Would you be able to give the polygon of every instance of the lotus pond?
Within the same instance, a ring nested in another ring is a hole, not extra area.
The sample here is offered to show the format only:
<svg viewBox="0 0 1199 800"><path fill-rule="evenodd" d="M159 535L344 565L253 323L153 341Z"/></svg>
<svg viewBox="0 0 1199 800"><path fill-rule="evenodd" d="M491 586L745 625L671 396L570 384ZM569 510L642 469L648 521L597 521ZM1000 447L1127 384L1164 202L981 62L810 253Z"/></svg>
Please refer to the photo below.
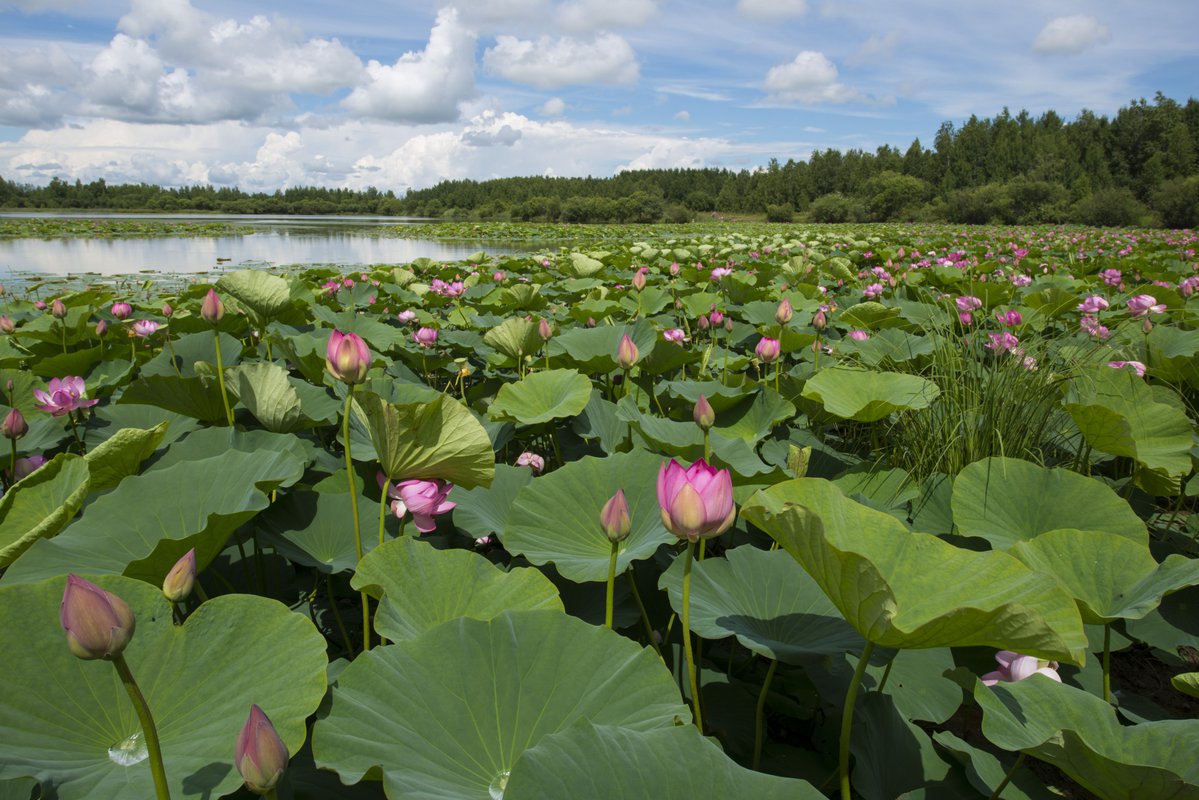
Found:
<svg viewBox="0 0 1199 800"><path fill-rule="evenodd" d="M628 230L534 253L339 269L233 270L191 281L32 282L0 294L0 457L5 491L0 504L0 798L480 798L972 798L1199 798L1199 264L1193 232L1068 229L729 226Z"/></svg>

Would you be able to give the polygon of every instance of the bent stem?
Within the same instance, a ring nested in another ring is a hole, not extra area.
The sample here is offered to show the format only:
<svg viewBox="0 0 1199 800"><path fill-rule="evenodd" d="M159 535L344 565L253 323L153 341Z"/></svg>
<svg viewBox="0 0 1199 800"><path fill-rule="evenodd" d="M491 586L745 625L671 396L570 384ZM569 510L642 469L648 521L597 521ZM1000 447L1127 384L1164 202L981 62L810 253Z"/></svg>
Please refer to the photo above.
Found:
<svg viewBox="0 0 1199 800"><path fill-rule="evenodd" d="M852 718L857 694L875 645L873 642L867 641L859 660L847 692L843 712L840 736L838 768L840 783L841 800L852 800L850 784L849 763Z"/></svg>
<svg viewBox="0 0 1199 800"><path fill-rule="evenodd" d="M690 579L695 545L694 541L688 540L683 574L681 619L683 628L682 633L694 714L696 725L702 736L703 732L702 716L695 661L690 638L691 634L689 624Z"/></svg>
<svg viewBox="0 0 1199 800"><path fill-rule="evenodd" d="M1027 754L1022 751L1011 767L1007 772L1002 780L988 800L999 800L1003 791L1013 778L1015 773L1022 764Z"/></svg>
<svg viewBox="0 0 1199 800"><path fill-rule="evenodd" d="M170 796L165 774L158 734L149 707L122 654L115 657L112 662L129 695L139 719L145 738L157 800L169 800Z"/></svg>
<svg viewBox="0 0 1199 800"><path fill-rule="evenodd" d="M232 410L229 404L223 372L223 366L219 336L219 332L214 328L216 359L218 381L227 422L230 427L234 426Z"/></svg>
<svg viewBox="0 0 1199 800"><path fill-rule="evenodd" d="M778 664L777 659L771 659L771 663L763 683L757 702L755 720L755 742L752 766L755 771L759 768L764 736L764 707L771 683Z"/></svg>
<svg viewBox="0 0 1199 800"><path fill-rule="evenodd" d="M356 558L359 563L363 556L363 547L361 533L356 490L351 454L350 419L352 401L355 385L347 383L347 395L343 413L343 431L344 449L353 521L353 528L356 550ZM363 626L363 653L370 650L370 620L369 599L366 591L361 591Z"/></svg>
<svg viewBox="0 0 1199 800"><path fill-rule="evenodd" d="M614 588L617 560L619 548L619 542L611 542L609 569L606 588L605 615L605 626L609 629L613 629L613 612Z"/></svg>

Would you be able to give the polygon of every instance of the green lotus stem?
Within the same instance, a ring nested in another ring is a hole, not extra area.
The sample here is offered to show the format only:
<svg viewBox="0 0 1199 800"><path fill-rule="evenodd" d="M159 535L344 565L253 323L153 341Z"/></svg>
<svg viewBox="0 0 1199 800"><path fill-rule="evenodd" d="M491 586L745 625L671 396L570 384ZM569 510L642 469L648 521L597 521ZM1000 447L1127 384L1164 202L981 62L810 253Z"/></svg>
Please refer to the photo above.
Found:
<svg viewBox="0 0 1199 800"><path fill-rule="evenodd" d="M15 468L17 457L17 444L16 439L10 440L11 450L11 456L9 478L9 486L16 483Z"/></svg>
<svg viewBox="0 0 1199 800"><path fill-rule="evenodd" d="M875 645L872 641L867 641L862 653L847 691L843 712L840 736L838 768L840 784L841 800L852 800L849 771L849 762L852 720L856 697Z"/></svg>
<svg viewBox="0 0 1199 800"><path fill-rule="evenodd" d="M999 800L1002 792L1011 781L1016 771L1022 765L1027 753L1021 752L1016 760L1006 774L1001 782L991 795L989 800Z"/></svg>
<svg viewBox="0 0 1199 800"><path fill-rule="evenodd" d="M771 663L763 683L757 702L755 720L755 743L752 767L755 771L759 768L764 736L764 706L774 674L778 665L778 660L771 659Z"/></svg>
<svg viewBox="0 0 1199 800"><path fill-rule="evenodd" d="M80 455L86 453L86 447L81 434L80 435L75 417L75 412L68 412L67 417L70 423L72 432L78 446ZM14 457L13 467L15 473L15 459ZM82 411L77 412L82 416Z"/></svg>
<svg viewBox="0 0 1199 800"><path fill-rule="evenodd" d="M711 463L711 456L712 452L710 440L710 433L708 429L703 429L703 441L704 459L706 463Z"/></svg>
<svg viewBox="0 0 1199 800"><path fill-rule="evenodd" d="M780 393L781 358L775 361L775 367L774 386L776 393Z"/></svg>
<svg viewBox="0 0 1199 800"><path fill-rule="evenodd" d="M647 611L640 595L636 582L634 569L631 561L629 567L624 574L629 585L633 597L638 607L641 618L646 631L647 638L650 644L661 659L662 657L661 649L654 637L654 632L648 616Z"/></svg>
<svg viewBox="0 0 1199 800"><path fill-rule="evenodd" d="M63 354L67 355L66 330L65 322L60 322Z"/></svg>
<svg viewBox="0 0 1199 800"><path fill-rule="evenodd" d="M619 547L619 542L611 542L609 568L606 589L605 614L605 627L612 630L613 624L614 588L616 569Z"/></svg>
<svg viewBox="0 0 1199 800"><path fill-rule="evenodd" d="M156 793L157 800L169 800L170 796L165 773L157 730L148 705L133 676L122 654L118 654L112 662L129 695L139 719L145 739Z"/></svg>
<svg viewBox="0 0 1199 800"><path fill-rule="evenodd" d="M214 327L214 332L218 381L227 422L230 427L234 426L233 415L229 404L223 372L223 364L220 346L219 333Z"/></svg>
<svg viewBox="0 0 1199 800"><path fill-rule="evenodd" d="M131 336L129 340L130 344L131 359L131 363L136 366L136 358L135 339Z"/></svg>
<svg viewBox="0 0 1199 800"><path fill-rule="evenodd" d="M351 453L350 418L352 401L355 385L347 383L347 395L343 412L343 431L344 449L351 504L351 509L356 550L356 558L359 563L363 556L363 549L356 491ZM370 620L369 599L366 591L360 592L362 604L363 630L363 653L370 650Z"/></svg>
<svg viewBox="0 0 1199 800"><path fill-rule="evenodd" d="M265 800L277 800L277 792L275 788L270 788L263 796Z"/></svg>
<svg viewBox="0 0 1199 800"><path fill-rule="evenodd" d="M689 624L690 579L695 543L689 540L686 551L682 587L682 631L685 654L692 698L692 703L696 726L702 736L703 733L702 716L696 670L696 666L690 638L691 634Z"/></svg>
<svg viewBox="0 0 1199 800"><path fill-rule="evenodd" d="M178 365L176 362L176 356L173 348L173 344L168 330L164 336L167 348L170 353L170 358L171 364L178 378L183 379ZM217 351L219 352L219 341Z"/></svg>
<svg viewBox="0 0 1199 800"><path fill-rule="evenodd" d="M387 494L390 487L390 478L388 478L384 484L381 495L380 502L380 511L378 521L378 536L379 544L382 545L385 539L385 513L387 506Z"/></svg>
<svg viewBox="0 0 1199 800"><path fill-rule="evenodd" d="M1111 700L1111 661L1110 638L1111 628L1110 623L1105 623L1104 628L1103 678L1103 697L1104 701L1110 704Z"/></svg>
<svg viewBox="0 0 1199 800"><path fill-rule="evenodd" d="M894 663L894 658L888 662L878 687L874 690L881 693L885 687Z"/></svg>
<svg viewBox="0 0 1199 800"><path fill-rule="evenodd" d="M210 598L201 585L198 576L193 588L195 592L200 599L201 603L207 602Z"/></svg>
<svg viewBox="0 0 1199 800"><path fill-rule="evenodd" d="M334 619L347 651L352 654L353 650L351 640L337 605L336 596L333 589L331 573L326 573L326 588L331 610L333 614Z"/></svg>

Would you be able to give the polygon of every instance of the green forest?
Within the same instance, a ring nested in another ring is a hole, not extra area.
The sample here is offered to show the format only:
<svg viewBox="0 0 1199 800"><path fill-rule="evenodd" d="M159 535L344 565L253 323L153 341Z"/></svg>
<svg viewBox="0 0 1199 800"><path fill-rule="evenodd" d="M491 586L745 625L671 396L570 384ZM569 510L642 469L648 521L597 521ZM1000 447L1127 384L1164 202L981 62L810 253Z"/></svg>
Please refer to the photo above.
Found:
<svg viewBox="0 0 1199 800"><path fill-rule="evenodd" d="M769 221L847 222L906 221L1019 224L1069 222L1106 226L1146 225L1178 228L1199 226L1199 101L1192 97L1183 104L1158 93L1151 103L1141 99L1122 107L1111 119L1085 110L1070 122L1051 110L1035 118L1026 111L1013 115L1006 108L992 119L972 117L959 126L947 121L931 136L931 148L917 138L903 150L887 144L872 152L857 149L816 151L805 161L774 159L759 169L655 169L622 172L612 177L517 177L484 181L451 180L401 195L386 189L349 190L299 186L268 194L205 186L167 188L144 184L111 186L101 179L87 183L56 179L43 187L23 185L0 178L0 207L11 209L88 209L303 214L355 213L467 219L579 222L680 222L715 214L764 216Z"/></svg>

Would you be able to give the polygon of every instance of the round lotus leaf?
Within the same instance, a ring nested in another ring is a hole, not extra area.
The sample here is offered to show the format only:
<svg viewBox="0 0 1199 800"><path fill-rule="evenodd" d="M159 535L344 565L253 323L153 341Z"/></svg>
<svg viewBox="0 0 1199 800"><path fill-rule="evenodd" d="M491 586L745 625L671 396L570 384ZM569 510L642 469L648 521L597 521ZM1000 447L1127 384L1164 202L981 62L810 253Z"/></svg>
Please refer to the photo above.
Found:
<svg viewBox="0 0 1199 800"><path fill-rule="evenodd" d="M338 678L328 715L314 725L313 749L317 766L338 771L344 783L356 783L370 771L381 771L386 794L393 800L442 798L490 800L500 795L512 769L524 751L580 720L641 731L668 728L691 718L670 675L654 653L607 629L593 626L556 611L507 612L489 621L462 618L439 626L414 639L374 649L352 662Z"/></svg>
<svg viewBox="0 0 1199 800"><path fill-rule="evenodd" d="M504 384L500 389L495 400L490 407L489 414L493 420L510 421L531 425L549 421L554 419L574 417L583 411L590 397L592 388L590 379L574 370L555 369L549 371L533 373L515 383Z"/></svg>
<svg viewBox="0 0 1199 800"><path fill-rule="evenodd" d="M807 381L801 393L804 398L820 402L828 412L838 417L864 422L878 421L897 411L928 408L941 392L932 381L911 374L862 370L843 367L829 367L819 371Z"/></svg>

